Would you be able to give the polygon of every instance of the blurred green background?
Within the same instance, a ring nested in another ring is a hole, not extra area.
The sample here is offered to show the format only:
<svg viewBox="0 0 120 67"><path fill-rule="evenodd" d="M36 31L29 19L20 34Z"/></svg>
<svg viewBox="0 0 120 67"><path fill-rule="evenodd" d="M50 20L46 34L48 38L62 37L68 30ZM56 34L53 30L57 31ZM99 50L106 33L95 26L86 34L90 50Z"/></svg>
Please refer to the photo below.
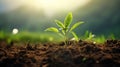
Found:
<svg viewBox="0 0 120 67"><path fill-rule="evenodd" d="M44 32L45 29L52 26L56 26L54 22L55 18L56 19L63 21L68 12L72 12L73 14L73 22L82 21L86 22L75 30L75 32L80 36L84 35L87 30L91 32L97 36L101 36L102 35L107 36L113 34L118 40L120 37L120 9L119 4L120 6L120 0L86 0L86 2L81 2L84 0L69 0L64 2L64 0L43 0L45 1L39 0L10 0L12 1L6 0L0 0L0 29L1 33L0 34L2 39L3 35L3 31L5 35L11 34L12 36L12 31L15 27L16 28L20 31L19 32L16 36L22 33L23 34L25 34L24 31L26 32L26 31L32 34L36 35L37 32L37 36L44 36L46 37L48 35L43 35L46 34L51 34L50 37L55 34L47 33L49 32ZM55 36L56 38L57 40L57 36ZM82 5L82 6L80 5L81 3ZM42 33L44 33L43 34L39 34ZM78 6L75 6L76 5Z"/></svg>

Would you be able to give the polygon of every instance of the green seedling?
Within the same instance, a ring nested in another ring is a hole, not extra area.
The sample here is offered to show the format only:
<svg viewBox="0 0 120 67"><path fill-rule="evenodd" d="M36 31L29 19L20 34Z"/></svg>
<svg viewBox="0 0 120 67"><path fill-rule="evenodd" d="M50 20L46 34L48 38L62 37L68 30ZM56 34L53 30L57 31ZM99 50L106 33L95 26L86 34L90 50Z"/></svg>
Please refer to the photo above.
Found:
<svg viewBox="0 0 120 67"><path fill-rule="evenodd" d="M57 20L55 20L56 25L60 28L52 27L48 28L44 31L51 31L57 33L63 37L64 37L65 41L65 46L67 44L68 38L68 34L70 34L70 33L74 36L75 40L77 40L78 42L79 39L75 32L73 30L83 23L85 22L78 22L74 24L72 25L74 26L70 26L72 22L73 17L71 12L69 13L68 14L65 18L63 24L61 21Z"/></svg>
<svg viewBox="0 0 120 67"><path fill-rule="evenodd" d="M92 32L86 31L84 36L86 40L92 40L95 36Z"/></svg>
<svg viewBox="0 0 120 67"><path fill-rule="evenodd" d="M95 35L91 32L90 31L88 39L91 40L92 40L93 37L94 39Z"/></svg>

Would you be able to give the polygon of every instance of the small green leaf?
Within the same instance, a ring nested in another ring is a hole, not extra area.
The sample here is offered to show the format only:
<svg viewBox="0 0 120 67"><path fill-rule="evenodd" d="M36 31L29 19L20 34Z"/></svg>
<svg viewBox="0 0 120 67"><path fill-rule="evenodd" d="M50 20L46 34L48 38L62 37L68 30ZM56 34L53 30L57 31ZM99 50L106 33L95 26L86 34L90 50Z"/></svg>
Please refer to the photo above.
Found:
<svg viewBox="0 0 120 67"><path fill-rule="evenodd" d="M64 28L64 26L62 22L58 20L55 20L56 24L61 28Z"/></svg>
<svg viewBox="0 0 120 67"><path fill-rule="evenodd" d="M88 39L92 39L92 32L90 32L89 35Z"/></svg>
<svg viewBox="0 0 120 67"><path fill-rule="evenodd" d="M72 17L73 19L72 14L71 12L69 13L68 14L65 18L64 23L64 24L67 29L70 25L72 21Z"/></svg>
<svg viewBox="0 0 120 67"><path fill-rule="evenodd" d="M78 41L79 39L75 32L71 32L75 39L76 40Z"/></svg>
<svg viewBox="0 0 120 67"><path fill-rule="evenodd" d="M85 22L78 22L76 23L71 27L70 31L72 31L73 30L81 24Z"/></svg>
<svg viewBox="0 0 120 67"><path fill-rule="evenodd" d="M44 31L50 31L58 33L60 31L58 29L54 27L49 27L51 28L48 28Z"/></svg>
<svg viewBox="0 0 120 67"><path fill-rule="evenodd" d="M89 31L87 30L84 35L85 38L88 38L89 36Z"/></svg>

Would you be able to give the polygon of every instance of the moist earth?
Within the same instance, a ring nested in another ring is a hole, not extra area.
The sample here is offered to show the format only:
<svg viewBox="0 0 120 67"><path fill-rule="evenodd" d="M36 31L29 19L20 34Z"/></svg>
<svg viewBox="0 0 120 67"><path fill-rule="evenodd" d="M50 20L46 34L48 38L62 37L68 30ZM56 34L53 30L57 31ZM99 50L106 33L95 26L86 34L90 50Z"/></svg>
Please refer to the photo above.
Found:
<svg viewBox="0 0 120 67"><path fill-rule="evenodd" d="M54 43L36 44L32 44L31 46L31 43L23 44L19 44L19 46L18 47L18 43L12 42L8 45L5 41L0 41L0 67L120 67L120 40L108 40L103 44L95 44L91 42L87 42L85 41L79 40L79 42L71 41L67 42L68 44L69 45L65 45L64 42L59 43L59 44Z"/></svg>

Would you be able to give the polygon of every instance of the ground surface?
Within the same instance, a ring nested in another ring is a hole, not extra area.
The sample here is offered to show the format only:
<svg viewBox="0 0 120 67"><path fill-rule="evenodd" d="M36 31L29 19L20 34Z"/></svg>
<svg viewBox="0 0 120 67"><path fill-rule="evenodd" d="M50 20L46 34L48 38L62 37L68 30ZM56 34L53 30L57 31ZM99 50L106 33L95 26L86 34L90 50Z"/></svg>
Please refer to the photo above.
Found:
<svg viewBox="0 0 120 67"><path fill-rule="evenodd" d="M8 47L6 43L7 42L1 41L0 44L0 67L120 67L120 41L116 40L107 40L104 44L96 45L92 43L83 41L79 40L81 41L77 42L78 43L72 41L67 43L69 43L69 45L65 46L64 47L64 43L56 44L52 43L42 44L36 44L32 46L31 46L29 42L26 46L20 45L22 46L17 46L13 45L16 43L11 42L11 43Z"/></svg>

